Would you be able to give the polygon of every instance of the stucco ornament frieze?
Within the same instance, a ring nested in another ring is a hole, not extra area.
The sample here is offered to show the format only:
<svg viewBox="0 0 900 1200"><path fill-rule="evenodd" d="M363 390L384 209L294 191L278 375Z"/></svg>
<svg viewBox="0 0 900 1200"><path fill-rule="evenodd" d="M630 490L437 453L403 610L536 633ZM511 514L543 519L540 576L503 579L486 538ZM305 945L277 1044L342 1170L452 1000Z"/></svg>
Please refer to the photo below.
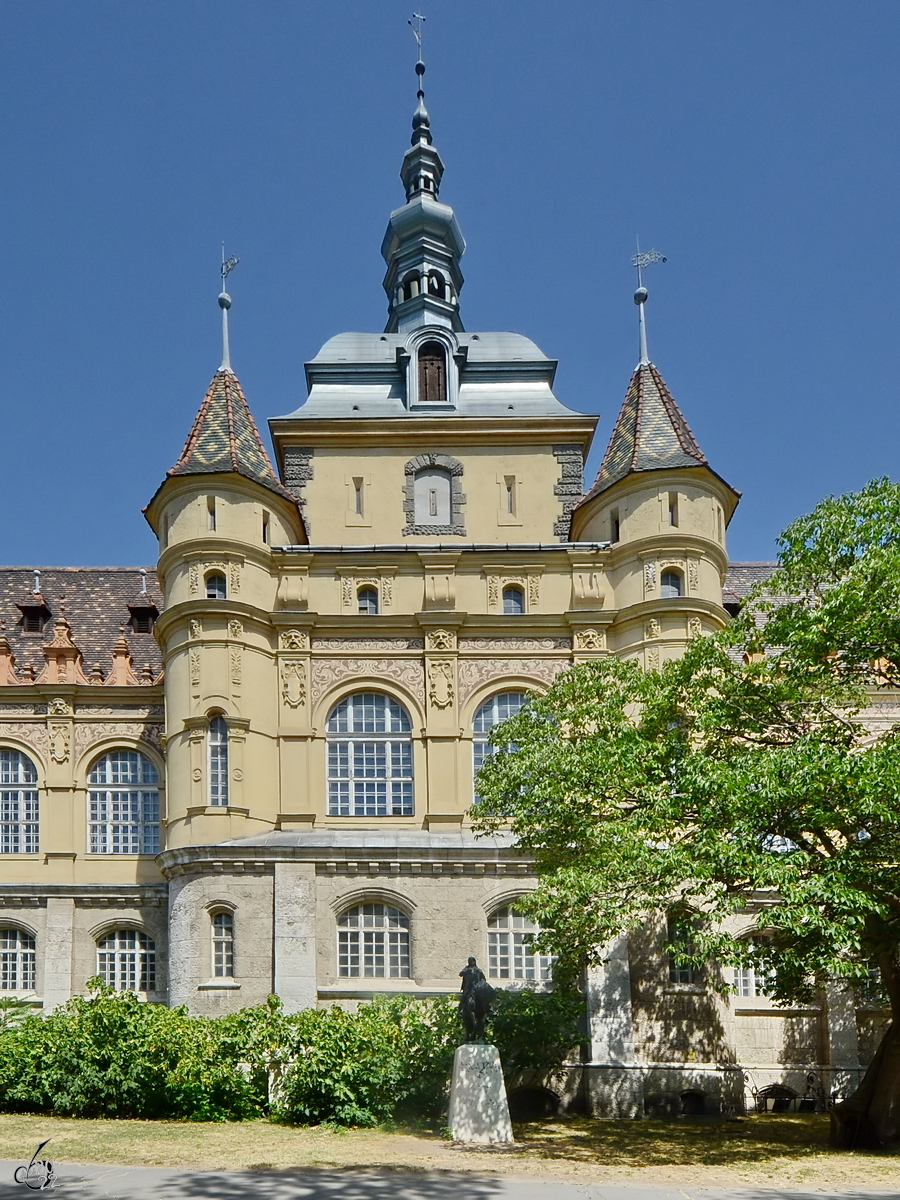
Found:
<svg viewBox="0 0 900 1200"><path fill-rule="evenodd" d="M412 638L398 637L394 638L314 638L313 651L337 651L345 653L349 651L391 652L403 650L420 650L425 648L425 641L421 638Z"/></svg>
<svg viewBox="0 0 900 1200"><path fill-rule="evenodd" d="M294 629L290 629L282 632L280 636L280 649L291 651L306 650L309 648L309 636L303 631Z"/></svg>
<svg viewBox="0 0 900 1200"><path fill-rule="evenodd" d="M423 667L420 660L395 660L380 658L314 659L311 675L311 695L313 702L317 701L325 692L348 678L381 677L395 681L410 690L424 706L424 688Z"/></svg>
<svg viewBox="0 0 900 1200"><path fill-rule="evenodd" d="M571 646L571 640L567 637L546 637L542 638L526 637L513 637L491 638L461 638L459 642L460 650L472 650L493 652L506 651L569 650Z"/></svg>
<svg viewBox="0 0 900 1200"><path fill-rule="evenodd" d="M11 722L3 721L0 725L0 738L13 738L23 742L35 748L41 755L46 756L48 744L48 731L45 724L35 724L20 722Z"/></svg>
<svg viewBox="0 0 900 1200"><path fill-rule="evenodd" d="M453 663L447 660L432 660L428 666L429 700L432 706L442 709L448 708L452 705L454 697L453 676Z"/></svg>
<svg viewBox="0 0 900 1200"><path fill-rule="evenodd" d="M443 629L439 629L430 632L427 636L426 641L427 650L444 652L455 649L456 639L453 632Z"/></svg>
<svg viewBox="0 0 900 1200"><path fill-rule="evenodd" d="M605 649L605 632L590 628L576 632L574 639L574 646L576 650L591 651L600 651Z"/></svg>
<svg viewBox="0 0 900 1200"><path fill-rule="evenodd" d="M501 690L505 681L512 677L527 676L549 685L558 673L569 665L567 661L562 659L490 659L485 658L474 660L461 660L458 667L458 682L460 703L464 701L477 689L487 682L496 681L497 690Z"/></svg>
<svg viewBox="0 0 900 1200"><path fill-rule="evenodd" d="M7 715L34 715L37 711L35 705L9 704L0 704L0 720Z"/></svg>
<svg viewBox="0 0 900 1200"><path fill-rule="evenodd" d="M74 744L76 757L81 757L91 746L112 741L143 741L161 750L163 742L163 726L158 723L126 722L101 722L103 723L76 724L74 728Z"/></svg>
<svg viewBox="0 0 900 1200"><path fill-rule="evenodd" d="M281 664L281 693L283 702L290 708L297 708L305 704L307 692L307 677L305 664L298 660L284 660Z"/></svg>

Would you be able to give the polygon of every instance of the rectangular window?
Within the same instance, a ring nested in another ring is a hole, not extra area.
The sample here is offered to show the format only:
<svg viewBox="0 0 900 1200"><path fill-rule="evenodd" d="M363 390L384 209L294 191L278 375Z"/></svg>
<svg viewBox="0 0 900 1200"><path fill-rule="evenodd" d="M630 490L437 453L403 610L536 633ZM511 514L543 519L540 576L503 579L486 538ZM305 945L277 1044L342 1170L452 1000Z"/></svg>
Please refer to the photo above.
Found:
<svg viewBox="0 0 900 1200"><path fill-rule="evenodd" d="M669 493L668 500L669 526L677 527L679 523L678 516L678 497L677 493Z"/></svg>
<svg viewBox="0 0 900 1200"><path fill-rule="evenodd" d="M216 500L215 496L207 496L207 528L211 531L216 531L217 525Z"/></svg>
<svg viewBox="0 0 900 1200"><path fill-rule="evenodd" d="M610 541L614 544L619 542L620 538L620 524L619 509L613 509L610 515Z"/></svg>

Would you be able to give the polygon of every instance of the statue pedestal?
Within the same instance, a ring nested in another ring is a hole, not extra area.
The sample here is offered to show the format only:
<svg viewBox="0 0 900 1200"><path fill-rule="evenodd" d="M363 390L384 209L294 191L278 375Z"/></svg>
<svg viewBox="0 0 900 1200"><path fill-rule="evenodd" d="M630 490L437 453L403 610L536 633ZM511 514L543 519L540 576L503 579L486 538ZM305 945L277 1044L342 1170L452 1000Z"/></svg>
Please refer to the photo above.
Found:
<svg viewBox="0 0 900 1200"><path fill-rule="evenodd" d="M451 1087L448 1125L454 1140L467 1144L514 1143L507 1100L498 1051L494 1045L469 1043L458 1047L455 1053Z"/></svg>

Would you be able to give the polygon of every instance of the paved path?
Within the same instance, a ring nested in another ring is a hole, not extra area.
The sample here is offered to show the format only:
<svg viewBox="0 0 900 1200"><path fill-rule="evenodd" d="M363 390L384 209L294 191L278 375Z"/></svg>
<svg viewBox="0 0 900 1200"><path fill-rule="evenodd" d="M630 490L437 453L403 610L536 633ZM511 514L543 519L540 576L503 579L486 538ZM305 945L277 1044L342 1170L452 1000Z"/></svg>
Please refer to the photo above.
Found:
<svg viewBox="0 0 900 1200"><path fill-rule="evenodd" d="M519 1180L458 1172L413 1173L386 1169L358 1170L297 1169L284 1171L212 1171L101 1165L54 1164L58 1177L54 1187L41 1193L13 1180L18 1161L0 1160L0 1200L22 1200L29 1196L53 1197L57 1200L177 1200L236 1200L254 1196L262 1200L886 1200L897 1192L862 1190L838 1192L789 1191L767 1188L729 1190L636 1185L578 1184Z"/></svg>

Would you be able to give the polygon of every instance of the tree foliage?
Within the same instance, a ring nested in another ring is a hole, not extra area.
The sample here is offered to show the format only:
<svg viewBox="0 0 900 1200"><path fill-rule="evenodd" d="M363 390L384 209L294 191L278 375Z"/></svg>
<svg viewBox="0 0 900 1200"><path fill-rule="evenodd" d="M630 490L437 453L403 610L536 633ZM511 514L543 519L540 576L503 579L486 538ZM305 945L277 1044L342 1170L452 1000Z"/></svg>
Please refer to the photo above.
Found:
<svg viewBox="0 0 900 1200"><path fill-rule="evenodd" d="M491 734L497 752L487 759L479 775L476 820L483 831L510 826L522 848L535 856L540 878L538 890L521 905L543 927L541 946L556 953L569 976L602 956L602 945L614 935L641 925L649 912L674 912L692 935L671 948L682 961L753 965L770 976L773 997L783 1002L807 1001L830 979L860 980L877 960L897 1020L900 1009L900 738L894 726L872 729L864 713L873 687L900 686L900 487L879 479L857 494L828 499L782 534L778 570L723 636L692 639L683 657L646 673L634 663L608 659L576 666ZM900 1119L886 1115L858 1121L854 1136L884 1141L900 1138Z"/></svg>

